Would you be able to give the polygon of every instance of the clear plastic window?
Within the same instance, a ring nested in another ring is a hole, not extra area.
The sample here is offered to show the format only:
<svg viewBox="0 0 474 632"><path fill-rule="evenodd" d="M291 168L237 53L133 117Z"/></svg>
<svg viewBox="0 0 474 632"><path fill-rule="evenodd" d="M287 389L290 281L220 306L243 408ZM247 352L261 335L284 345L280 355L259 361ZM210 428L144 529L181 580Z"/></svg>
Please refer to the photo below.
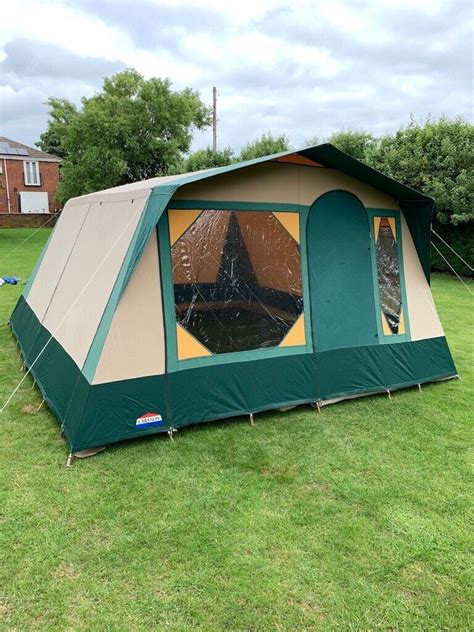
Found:
<svg viewBox="0 0 474 632"><path fill-rule="evenodd" d="M212 354L218 354L276 347L281 343L303 311L300 246L294 233L286 227L282 217L291 215L292 224L299 221L298 214L245 211L205 210L197 213L187 222L184 214L191 211L170 211L170 232L176 239L172 245L172 265L175 305L177 324L183 328Z"/></svg>
<svg viewBox="0 0 474 632"><path fill-rule="evenodd" d="M394 218L374 217L376 240L376 255L381 315L384 333L390 335L402 333L400 329L402 314L402 298L397 241L396 240L396 224Z"/></svg>

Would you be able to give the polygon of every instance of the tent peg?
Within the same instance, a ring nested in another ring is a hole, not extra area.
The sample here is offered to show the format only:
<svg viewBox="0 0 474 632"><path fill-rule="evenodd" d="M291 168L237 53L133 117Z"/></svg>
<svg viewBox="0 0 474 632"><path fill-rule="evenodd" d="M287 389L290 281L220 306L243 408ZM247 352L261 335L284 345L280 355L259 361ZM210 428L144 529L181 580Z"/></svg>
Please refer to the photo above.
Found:
<svg viewBox="0 0 474 632"><path fill-rule="evenodd" d="M42 400L36 411L35 411L36 413L39 412L45 400L43 398Z"/></svg>
<svg viewBox="0 0 474 632"><path fill-rule="evenodd" d="M250 424L253 426L255 426L254 417L253 413L249 413Z"/></svg>
<svg viewBox="0 0 474 632"><path fill-rule="evenodd" d="M174 441L174 437L173 436L177 431L177 429L171 426L167 431L168 437L169 435L170 440Z"/></svg>
<svg viewBox="0 0 474 632"><path fill-rule="evenodd" d="M422 392L422 390L421 385L422 384L418 383L418 389L421 394Z"/></svg>
<svg viewBox="0 0 474 632"><path fill-rule="evenodd" d="M389 389L387 389L387 392L389 400L393 400L392 399L391 393Z"/></svg>
<svg viewBox="0 0 474 632"><path fill-rule="evenodd" d="M74 458L74 454L71 452L70 452L67 457L65 467L71 467L73 463Z"/></svg>

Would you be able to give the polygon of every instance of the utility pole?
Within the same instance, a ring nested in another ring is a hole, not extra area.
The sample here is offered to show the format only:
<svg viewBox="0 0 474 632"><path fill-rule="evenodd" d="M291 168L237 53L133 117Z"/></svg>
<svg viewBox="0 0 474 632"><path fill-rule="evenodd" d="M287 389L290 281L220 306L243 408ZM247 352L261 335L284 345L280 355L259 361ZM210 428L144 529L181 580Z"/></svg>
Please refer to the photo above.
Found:
<svg viewBox="0 0 474 632"><path fill-rule="evenodd" d="M212 147L214 154L217 150L217 91L216 87L213 87L213 96L212 117L213 139Z"/></svg>

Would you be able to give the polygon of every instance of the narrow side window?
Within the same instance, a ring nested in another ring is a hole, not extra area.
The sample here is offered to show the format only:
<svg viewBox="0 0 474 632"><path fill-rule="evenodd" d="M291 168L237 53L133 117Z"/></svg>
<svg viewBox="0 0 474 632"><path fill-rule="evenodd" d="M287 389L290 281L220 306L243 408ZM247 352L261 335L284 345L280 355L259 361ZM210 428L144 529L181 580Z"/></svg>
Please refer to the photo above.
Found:
<svg viewBox="0 0 474 632"><path fill-rule="evenodd" d="M399 250L396 218L388 216L373 216L373 227L375 242L375 250L381 329L383 336L395 336L405 334L405 325L403 293L402 289Z"/></svg>

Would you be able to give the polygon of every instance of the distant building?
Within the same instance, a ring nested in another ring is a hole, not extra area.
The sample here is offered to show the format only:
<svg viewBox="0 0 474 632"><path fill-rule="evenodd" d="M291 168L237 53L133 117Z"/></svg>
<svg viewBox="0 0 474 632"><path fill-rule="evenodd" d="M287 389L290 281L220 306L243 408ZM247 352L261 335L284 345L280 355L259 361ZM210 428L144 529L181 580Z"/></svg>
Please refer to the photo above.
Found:
<svg viewBox="0 0 474 632"><path fill-rule="evenodd" d="M58 157L4 137L0 136L0 214L7 213L44 213L53 212L61 208L56 198L56 193L59 180L59 165L62 160Z"/></svg>

